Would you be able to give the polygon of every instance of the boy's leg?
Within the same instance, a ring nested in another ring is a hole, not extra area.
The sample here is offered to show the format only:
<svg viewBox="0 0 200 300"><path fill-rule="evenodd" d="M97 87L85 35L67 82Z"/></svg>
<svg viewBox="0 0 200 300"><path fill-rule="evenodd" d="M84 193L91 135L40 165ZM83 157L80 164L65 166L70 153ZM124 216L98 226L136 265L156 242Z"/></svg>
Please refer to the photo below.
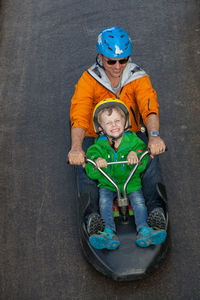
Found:
<svg viewBox="0 0 200 300"><path fill-rule="evenodd" d="M165 230L160 229L156 230L150 227L142 227L139 232L136 239L136 244L141 247L147 247L151 245L157 245L163 243L165 240L167 235Z"/></svg>
<svg viewBox="0 0 200 300"><path fill-rule="evenodd" d="M99 191L99 205L101 217L104 219L105 225L105 226L110 228L111 229L115 232L116 230L113 213L113 200L116 195L116 192L109 190L105 188L100 188Z"/></svg>
<svg viewBox="0 0 200 300"><path fill-rule="evenodd" d="M145 200L143 196L142 190L140 189L129 194L128 196L131 202L132 208L134 209L135 215L135 221L137 229L137 235L136 242L138 246L143 247L147 247L151 245L154 245L163 243L166 238L166 232L163 230L153 230L153 228L149 227L147 223L147 210L145 204Z"/></svg>
<svg viewBox="0 0 200 300"><path fill-rule="evenodd" d="M116 194L116 192L104 188L100 188L99 191L99 203L101 216L104 220L105 224L105 228L104 232L100 232L97 234L91 235L89 239L90 243L94 248L99 249L104 249L113 250L118 248L120 244L120 242L117 236L114 232L116 230L114 221L113 212L113 200Z"/></svg>
<svg viewBox="0 0 200 300"><path fill-rule="evenodd" d="M137 231L138 232L143 227L148 227L147 220L147 209L145 204L145 200L141 189L128 194L128 198L130 199L131 205L134 211L135 220Z"/></svg>
<svg viewBox="0 0 200 300"><path fill-rule="evenodd" d="M120 244L120 242L118 238L114 233L109 227L106 227L104 232L100 232L99 234L95 234L91 236L90 237L89 239L90 243L94 248L99 249L103 249L114 250L118 248Z"/></svg>

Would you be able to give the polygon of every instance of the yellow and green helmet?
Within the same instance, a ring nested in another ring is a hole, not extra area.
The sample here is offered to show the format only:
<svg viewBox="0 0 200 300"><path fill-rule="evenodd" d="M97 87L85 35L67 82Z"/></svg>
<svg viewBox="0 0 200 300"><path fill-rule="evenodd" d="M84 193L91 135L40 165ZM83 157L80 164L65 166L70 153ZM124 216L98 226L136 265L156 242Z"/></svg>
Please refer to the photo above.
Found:
<svg viewBox="0 0 200 300"><path fill-rule="evenodd" d="M98 121L98 116L99 112L105 108L107 108L117 106L125 113L126 122L125 123L128 121L128 124L126 128L125 129L126 131L129 127L130 129L130 120L129 111L126 105L121 100L113 98L109 98L104 100L103 100L98 103L95 107L93 113L93 123L94 129L97 135L98 133L99 135L99 129L100 125Z"/></svg>

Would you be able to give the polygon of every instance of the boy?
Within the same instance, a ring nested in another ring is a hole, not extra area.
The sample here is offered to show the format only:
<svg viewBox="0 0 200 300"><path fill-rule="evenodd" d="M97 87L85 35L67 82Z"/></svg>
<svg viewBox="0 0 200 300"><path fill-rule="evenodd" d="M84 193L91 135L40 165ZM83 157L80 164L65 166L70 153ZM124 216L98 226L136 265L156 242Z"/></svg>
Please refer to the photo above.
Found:
<svg viewBox="0 0 200 300"><path fill-rule="evenodd" d="M95 161L98 167L103 168L106 173L113 179L118 186L121 192L123 192L123 186L133 167L132 165L138 163L138 156L142 154L146 149L146 145L131 131L126 132L130 125L129 112L126 106L122 101L115 99L107 99L98 103L93 111L93 121L95 132L101 136L95 140L95 144L90 147L87 152L87 157ZM92 179L98 180L100 213L105 222L105 231L98 234L91 235L89 241L94 248L101 249L105 249L113 250L119 247L120 241L115 233L116 229L113 214L113 201L116 195L116 191L114 186L97 170L95 170L89 162L85 167L87 175ZM127 185L127 194L135 213L135 219L137 231L138 232L136 242L138 246L143 247L162 243L166 237L166 232L163 230L154 230L147 225L147 211L141 187L141 174L145 169L147 162L147 157L144 157L142 166L141 164ZM121 161L127 160L128 164L113 165L108 168L107 161Z"/></svg>

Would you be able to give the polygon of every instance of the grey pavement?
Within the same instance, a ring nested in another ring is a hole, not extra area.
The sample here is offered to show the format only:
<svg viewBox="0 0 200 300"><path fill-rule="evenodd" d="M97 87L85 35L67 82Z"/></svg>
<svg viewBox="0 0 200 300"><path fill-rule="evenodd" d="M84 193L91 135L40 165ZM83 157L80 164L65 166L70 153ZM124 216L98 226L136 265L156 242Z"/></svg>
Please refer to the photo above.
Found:
<svg viewBox="0 0 200 300"><path fill-rule="evenodd" d="M34 0L15 1L4 0L0 1L0 66L1 128L1 196L0 209L0 300L157 300L200 299L199 287L200 271L199 207L200 199L200 147L199 126L200 104L200 0L150 0L114 0L107 1L85 0ZM134 46L133 61L141 66L150 76L153 86L157 92L160 106L161 134L167 144L169 151L161 157L162 168L168 194L171 231L171 252L160 268L149 277L143 280L130 282L115 282L98 273L86 262L81 251L77 224L74 177L73 168L66 164L66 156L70 146L69 117L70 99L73 94L75 84L83 71L93 64L96 54L95 44L98 32L104 28L113 25L122 27L129 32Z"/></svg>

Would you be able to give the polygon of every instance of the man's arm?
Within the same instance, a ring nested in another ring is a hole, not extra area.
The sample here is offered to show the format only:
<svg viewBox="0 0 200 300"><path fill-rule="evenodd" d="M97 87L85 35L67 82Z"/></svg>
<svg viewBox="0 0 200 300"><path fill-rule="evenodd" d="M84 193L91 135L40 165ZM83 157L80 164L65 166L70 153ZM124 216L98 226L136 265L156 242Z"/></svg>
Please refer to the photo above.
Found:
<svg viewBox="0 0 200 300"><path fill-rule="evenodd" d="M85 166L85 154L82 148L83 138L84 140L85 134L85 130L81 128L77 127L75 127L71 129L71 142L72 144L71 149L68 154L69 163L75 165L82 165L84 168Z"/></svg>
<svg viewBox="0 0 200 300"><path fill-rule="evenodd" d="M151 136L151 132L154 131L159 131L160 125L158 116L154 115L150 115L147 120L145 125L147 129L149 138L148 147L150 148L151 152L151 157L153 157L155 155L165 152L166 146L164 142L160 137L161 136Z"/></svg>

